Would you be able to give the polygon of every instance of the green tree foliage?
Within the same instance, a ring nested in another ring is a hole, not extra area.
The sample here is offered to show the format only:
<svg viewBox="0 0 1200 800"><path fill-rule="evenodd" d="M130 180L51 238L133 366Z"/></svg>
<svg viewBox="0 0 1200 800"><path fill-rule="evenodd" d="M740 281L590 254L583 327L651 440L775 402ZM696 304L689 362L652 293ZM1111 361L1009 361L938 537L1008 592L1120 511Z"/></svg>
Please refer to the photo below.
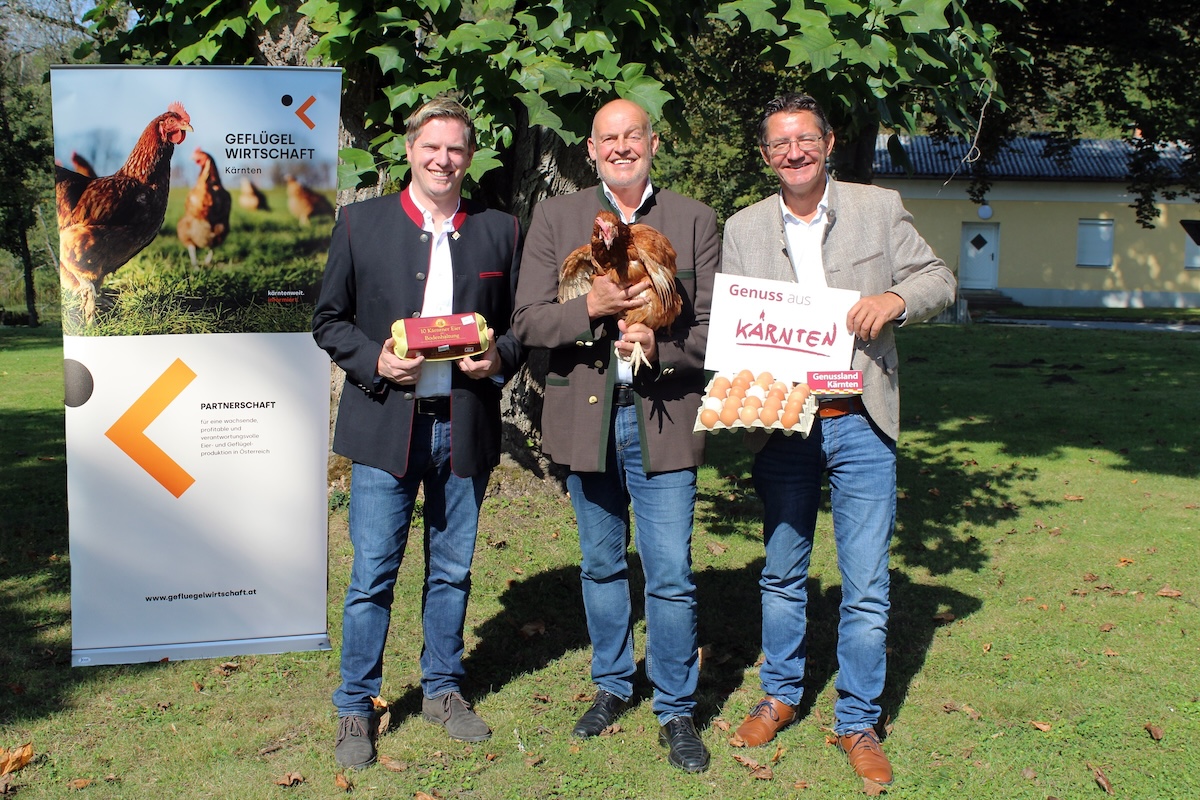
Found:
<svg viewBox="0 0 1200 800"><path fill-rule="evenodd" d="M1055 134L1063 153L1078 137L1124 137L1135 146L1130 166L1130 185L1138 220L1149 228L1158 216L1155 197L1173 198L1184 194L1200 201L1200 166L1195 153L1200 141L1200 101L1196 92L1195 70L1200 61L1200 4L1170 0L1144 0L1135 4L1118 0L1026 0L1021 8L998 0L983 0L974 8L976 16L1005 31L1006 41L1031 55L1029 59L1015 60L1000 52L994 62L1009 101L1007 108L997 109L982 145L985 153L995 152L1007 136L1034 132ZM1179 148L1186 157L1181 174L1164 168L1159 155L1168 147ZM986 190L986 158L977 166L977 176Z"/></svg>
<svg viewBox="0 0 1200 800"><path fill-rule="evenodd" d="M39 325L35 286L35 270L39 264L30 245L30 233L38 224L37 205L49 192L49 165L53 154L45 111L48 105L26 73L30 59L14 51L6 28L0 25L0 248L12 254L21 265L26 310L29 326Z"/></svg>
<svg viewBox="0 0 1200 800"><path fill-rule="evenodd" d="M924 113L938 114L954 130L971 131L982 99L996 90L990 58L997 32L989 26L976 27L956 0L745 0L684 4L647 0L408 0L392 5L362 0L308 0L298 7L258 0L134 0L137 22L125 31L117 0L103 0L88 16L98 33L113 37L99 48L102 60L150 63L264 63L258 41L282 18L299 14L316 35L307 60L345 68L347 105L343 117L346 128L363 131L362 140L342 150L342 185L368 185L382 177L396 181L404 178L402 120L422 101L444 92L456 92L477 116L481 145L472 177L513 165L520 151L540 145L526 133L544 128L569 145L586 136L592 113L602 100L620 95L640 102L654 115L686 131L679 98L695 98L698 92L737 93L719 54L710 51L706 69L685 64L702 32L717 22L729 29L728 46L741 52L738 73L749 76L754 64L775 64L811 75L805 87L826 102L842 122L872 134L878 124L913 131ZM552 172L555 168L533 158L515 169ZM509 201L521 176L509 176Z"/></svg>

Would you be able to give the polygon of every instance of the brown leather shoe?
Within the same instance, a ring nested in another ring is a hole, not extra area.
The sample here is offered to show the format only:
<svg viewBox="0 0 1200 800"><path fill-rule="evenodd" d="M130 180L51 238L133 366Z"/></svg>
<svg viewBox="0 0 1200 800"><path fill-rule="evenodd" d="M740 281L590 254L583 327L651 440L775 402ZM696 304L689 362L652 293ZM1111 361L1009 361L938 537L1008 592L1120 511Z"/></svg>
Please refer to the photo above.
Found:
<svg viewBox="0 0 1200 800"><path fill-rule="evenodd" d="M731 739L730 744L739 747L758 747L772 740L779 731L795 720L796 713L793 707L775 698L768 696L761 700L753 709Z"/></svg>
<svg viewBox="0 0 1200 800"><path fill-rule="evenodd" d="M846 754L851 765L862 778L884 786L890 785L893 779L893 772L889 761L883 751L877 734L873 728L838 736L837 741L838 747Z"/></svg>

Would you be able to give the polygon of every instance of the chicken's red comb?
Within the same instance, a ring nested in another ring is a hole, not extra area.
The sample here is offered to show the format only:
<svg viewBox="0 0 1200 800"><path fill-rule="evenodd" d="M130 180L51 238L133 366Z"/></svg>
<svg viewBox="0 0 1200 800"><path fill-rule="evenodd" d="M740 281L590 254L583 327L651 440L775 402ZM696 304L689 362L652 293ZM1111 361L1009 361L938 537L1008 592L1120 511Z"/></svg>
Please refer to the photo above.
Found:
<svg viewBox="0 0 1200 800"><path fill-rule="evenodd" d="M168 108L168 112L173 113L180 117L185 123L190 124L190 117L189 115L180 101L173 101Z"/></svg>

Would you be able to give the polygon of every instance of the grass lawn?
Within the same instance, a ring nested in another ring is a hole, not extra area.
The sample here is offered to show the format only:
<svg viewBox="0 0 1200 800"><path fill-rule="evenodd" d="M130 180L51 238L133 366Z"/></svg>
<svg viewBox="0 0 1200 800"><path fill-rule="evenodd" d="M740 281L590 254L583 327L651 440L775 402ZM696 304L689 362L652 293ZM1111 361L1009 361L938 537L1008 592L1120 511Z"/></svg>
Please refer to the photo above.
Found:
<svg viewBox="0 0 1200 800"><path fill-rule="evenodd" d="M900 332L903 431L899 447L899 523L893 545L889 674L883 702L891 731L885 745L898 775L887 796L899 798L1082 798L1107 796L1145 799L1195 797L1200 788L1200 455L1194 409L1200 378L1200 335L929 324ZM357 798L424 798L837 798L860 795L864 787L827 739L833 722L835 621L840 592L827 509L821 515L810 583L810 661L801 720L766 748L744 752L727 746L731 731L758 698L760 513L738 437L724 432L710 438L709 464L702 469L693 549L705 656L697 714L714 759L708 773L689 777L670 768L658 743L646 687L613 735L585 742L572 741L568 731L591 697L573 515L556 486L508 466L494 473L481 524L467 634L468 697L496 732L485 744L455 744L420 717L419 678L421 547L413 541L401 572L384 670L390 729L378 745L387 763L347 777ZM326 798L344 794L332 755L335 720L329 696L338 681L337 652L71 669L71 644L60 340L57 331L0 330L0 748L32 743L33 761L7 778L21 798ZM329 627L335 646L340 642L340 603L351 558L343 506L329 517ZM755 773L738 756L768 768Z"/></svg>

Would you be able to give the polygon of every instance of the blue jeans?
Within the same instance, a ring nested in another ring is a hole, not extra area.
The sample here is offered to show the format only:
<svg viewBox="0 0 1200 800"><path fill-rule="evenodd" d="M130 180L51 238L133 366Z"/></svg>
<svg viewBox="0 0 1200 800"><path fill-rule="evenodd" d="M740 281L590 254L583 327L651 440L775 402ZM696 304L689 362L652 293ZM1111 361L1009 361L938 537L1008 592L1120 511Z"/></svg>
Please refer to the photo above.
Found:
<svg viewBox="0 0 1200 800"><path fill-rule="evenodd" d="M581 575L588 630L592 646L592 679L600 688L626 700L632 697L634 671L633 622L627 564L627 532L631 499L635 523L635 546L640 556L645 579L646 651L647 674L654 688L652 706L660 723L693 713L698 672L695 588L691 571L691 537L696 488L696 469L644 474L635 407L615 407L606 473L571 473L566 482L577 519L582 556Z"/></svg>
<svg viewBox="0 0 1200 800"><path fill-rule="evenodd" d="M871 424L866 415L853 414L815 420L809 437L774 435L755 459L752 473L755 487L764 504L765 565L761 574L763 664L759 675L765 693L795 706L801 697L807 650L807 577L820 498L822 473L828 472L837 561L842 582L837 651L839 669L836 680L835 732L840 735L870 728L878 722L886 669L886 638L889 597L888 553L895 520L896 498L895 443Z"/></svg>
<svg viewBox="0 0 1200 800"><path fill-rule="evenodd" d="M458 689L462 676L463 630L471 583L471 567L480 508L488 480L488 473L465 479L452 474L450 463L450 422L418 414L414 419L408 467L405 477L399 478L386 471L357 463L353 464L348 529L355 554L344 606L341 670L342 683L332 696L340 716L370 716L373 697L381 694L383 653L388 631L397 572L404 555L418 487L424 485L425 580L422 595L424 644L420 657L422 692L429 699Z"/></svg>

